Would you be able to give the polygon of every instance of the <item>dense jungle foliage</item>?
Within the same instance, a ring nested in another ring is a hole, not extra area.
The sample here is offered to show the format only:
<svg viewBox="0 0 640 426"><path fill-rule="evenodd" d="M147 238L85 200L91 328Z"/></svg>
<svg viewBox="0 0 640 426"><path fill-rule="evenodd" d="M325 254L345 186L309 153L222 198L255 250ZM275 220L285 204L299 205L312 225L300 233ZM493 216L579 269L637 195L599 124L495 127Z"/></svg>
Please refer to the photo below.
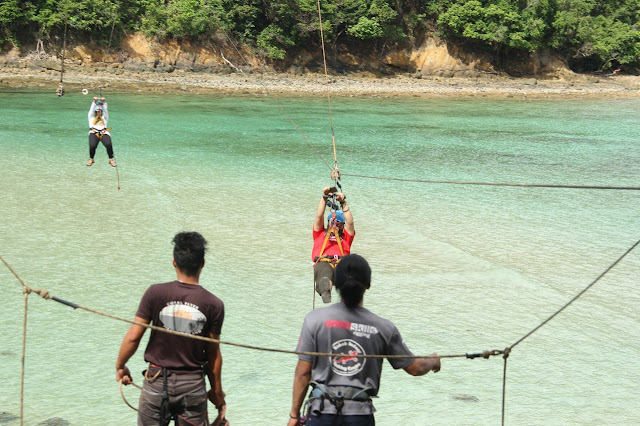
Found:
<svg viewBox="0 0 640 426"><path fill-rule="evenodd" d="M321 0L321 16L325 42L335 52L340 44L375 51L398 42L410 41L430 30L447 40L487 51L496 58L538 51L553 51L563 56L575 71L598 71L622 68L630 71L640 69L640 0ZM0 43L11 42L18 45L42 39L60 46L67 16L69 37L77 41L90 41L113 47L127 33L138 31L162 39L185 39L205 41L221 30L237 42L252 46L275 60L284 58L287 52L303 46L316 46L320 42L317 0L11 0L0 0Z"/></svg>

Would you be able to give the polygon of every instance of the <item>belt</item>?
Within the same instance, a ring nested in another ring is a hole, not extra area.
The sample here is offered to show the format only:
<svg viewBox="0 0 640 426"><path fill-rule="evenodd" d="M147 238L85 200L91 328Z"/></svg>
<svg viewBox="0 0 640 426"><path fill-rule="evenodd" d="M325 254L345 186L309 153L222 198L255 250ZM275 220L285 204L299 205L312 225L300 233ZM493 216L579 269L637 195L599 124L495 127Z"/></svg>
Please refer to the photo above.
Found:
<svg viewBox="0 0 640 426"><path fill-rule="evenodd" d="M198 375L203 376L204 372L203 367L195 368L183 368L185 369L167 367L167 369L152 363L149 363L149 368L157 369L159 373L156 373L156 376L160 374L160 373L164 368L168 373L172 373L178 375ZM147 378L148 374L145 370L145 376L147 379L152 381L153 377L152 379Z"/></svg>
<svg viewBox="0 0 640 426"><path fill-rule="evenodd" d="M341 256L340 255L336 255L330 256L325 255L321 256L316 256L314 259L314 261L336 261L340 260Z"/></svg>

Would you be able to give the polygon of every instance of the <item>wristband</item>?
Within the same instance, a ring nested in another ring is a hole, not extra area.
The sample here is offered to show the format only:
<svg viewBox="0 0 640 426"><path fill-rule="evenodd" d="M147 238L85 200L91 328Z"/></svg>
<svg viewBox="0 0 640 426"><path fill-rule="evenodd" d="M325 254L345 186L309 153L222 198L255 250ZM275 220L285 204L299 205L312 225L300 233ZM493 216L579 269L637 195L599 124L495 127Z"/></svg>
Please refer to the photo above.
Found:
<svg viewBox="0 0 640 426"><path fill-rule="evenodd" d="M299 416L292 416L290 413L290 418L293 419L299 419Z"/></svg>

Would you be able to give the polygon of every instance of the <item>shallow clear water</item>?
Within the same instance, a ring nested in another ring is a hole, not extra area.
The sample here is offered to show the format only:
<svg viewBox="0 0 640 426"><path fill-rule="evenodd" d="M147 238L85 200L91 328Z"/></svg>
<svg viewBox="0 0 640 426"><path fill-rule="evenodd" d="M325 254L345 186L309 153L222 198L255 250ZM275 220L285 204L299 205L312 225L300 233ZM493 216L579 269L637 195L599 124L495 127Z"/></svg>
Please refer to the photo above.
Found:
<svg viewBox="0 0 640 426"><path fill-rule="evenodd" d="M100 145L94 166L86 167L88 97L72 92L60 99L48 94L0 94L0 253L30 286L48 289L55 297L131 319L142 294L149 284L173 279L170 238L181 230L198 230L212 243L201 283L225 301L226 311L223 340L274 348L294 350L304 315L312 308L311 225L322 187L332 183L326 166L283 114L273 97L159 96L103 93L108 99L119 180ZM581 291L640 238L637 191L525 188L436 184L343 177L358 232L352 250L368 258L373 268L373 284L364 301L369 309L394 321L414 354L459 354L505 348L518 340ZM410 179L584 185L640 186L640 145L636 131L640 105L633 101L407 100L334 98L332 104L339 166L344 173ZM563 313L517 346L507 361L506 420L508 424L639 424L640 320L637 285L640 257L636 249ZM29 296L25 389L25 424L37 424L55 416L76 424L135 424L135 413L121 401L113 365L128 324ZM379 425L499 424L501 416L503 359L444 359L441 373L414 378L385 364L376 418ZM223 382L233 424L284 424L288 416L295 356L223 346ZM0 311L0 412L8 419L19 414L20 364L22 343L23 297L20 284L4 266L0 268L0 293L5 307ZM326 97L278 100L328 163L334 164ZM144 367L142 346L129 364L137 382ZM134 405L140 392L129 386L124 393Z"/></svg>

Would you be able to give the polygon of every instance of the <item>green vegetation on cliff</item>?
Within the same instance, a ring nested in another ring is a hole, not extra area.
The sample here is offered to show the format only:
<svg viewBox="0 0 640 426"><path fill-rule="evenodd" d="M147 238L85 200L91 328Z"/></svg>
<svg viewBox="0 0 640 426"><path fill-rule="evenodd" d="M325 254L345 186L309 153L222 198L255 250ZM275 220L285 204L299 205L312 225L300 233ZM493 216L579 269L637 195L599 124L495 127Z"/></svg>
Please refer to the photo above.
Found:
<svg viewBox="0 0 640 426"><path fill-rule="evenodd" d="M505 57L543 51L552 51L564 57L575 71L602 71L620 67L633 72L640 69L640 0L352 0L321 0L322 28L328 49L335 53L342 44L350 47L378 51L391 44L412 41L426 31L435 31L446 40L456 43L463 43L491 54L497 63ZM19 44L41 39L60 45L67 15L69 36L77 40L88 40L113 47L125 33L139 31L163 39L187 39L204 41L220 30L240 43L253 46L274 60L283 59L287 52L303 46L318 46L320 26L316 0L60 0L0 0L0 44L8 41Z"/></svg>

